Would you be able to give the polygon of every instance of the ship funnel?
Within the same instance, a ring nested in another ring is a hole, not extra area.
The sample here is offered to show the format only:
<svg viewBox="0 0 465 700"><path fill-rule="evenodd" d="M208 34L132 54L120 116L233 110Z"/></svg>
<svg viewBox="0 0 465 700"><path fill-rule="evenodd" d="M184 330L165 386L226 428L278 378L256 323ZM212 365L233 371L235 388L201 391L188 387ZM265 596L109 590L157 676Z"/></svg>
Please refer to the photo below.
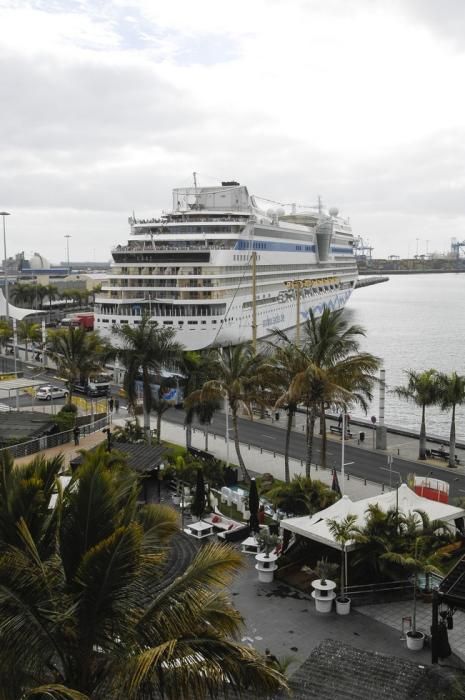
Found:
<svg viewBox="0 0 465 700"><path fill-rule="evenodd" d="M332 239L333 223L330 218L321 219L315 229L317 242L318 253L320 261L327 261L329 257L331 241Z"/></svg>

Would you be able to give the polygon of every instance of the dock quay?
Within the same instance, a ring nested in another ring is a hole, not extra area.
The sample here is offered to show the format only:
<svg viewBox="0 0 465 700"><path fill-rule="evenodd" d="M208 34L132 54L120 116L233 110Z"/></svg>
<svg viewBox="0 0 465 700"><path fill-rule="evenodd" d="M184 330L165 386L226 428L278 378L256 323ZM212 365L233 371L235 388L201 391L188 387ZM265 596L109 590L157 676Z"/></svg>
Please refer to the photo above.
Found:
<svg viewBox="0 0 465 700"><path fill-rule="evenodd" d="M389 281L389 277L385 276L376 276L372 277L369 277L361 279L360 278L356 281L355 288L360 288Z"/></svg>

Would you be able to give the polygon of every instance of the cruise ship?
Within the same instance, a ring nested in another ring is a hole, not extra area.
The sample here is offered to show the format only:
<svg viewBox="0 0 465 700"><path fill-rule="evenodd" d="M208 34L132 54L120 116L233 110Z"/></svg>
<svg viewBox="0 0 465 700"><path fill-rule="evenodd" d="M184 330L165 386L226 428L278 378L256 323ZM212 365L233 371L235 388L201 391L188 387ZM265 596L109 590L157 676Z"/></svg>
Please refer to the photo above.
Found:
<svg viewBox="0 0 465 700"><path fill-rule="evenodd" d="M307 208L291 205L270 207L267 201L250 195L246 186L231 180L216 187L191 187L174 189L172 210L152 219L129 218L130 240L112 250L113 261L110 278L96 299L95 314L96 329L106 336L117 323L137 325L146 313L161 326L177 330L176 338L186 349L195 350L217 345L228 345L266 337L276 329L287 330L306 322L310 309L318 316L326 306L336 311L345 305L356 283L357 269L354 253L354 240L349 221L340 217L337 209Z"/></svg>

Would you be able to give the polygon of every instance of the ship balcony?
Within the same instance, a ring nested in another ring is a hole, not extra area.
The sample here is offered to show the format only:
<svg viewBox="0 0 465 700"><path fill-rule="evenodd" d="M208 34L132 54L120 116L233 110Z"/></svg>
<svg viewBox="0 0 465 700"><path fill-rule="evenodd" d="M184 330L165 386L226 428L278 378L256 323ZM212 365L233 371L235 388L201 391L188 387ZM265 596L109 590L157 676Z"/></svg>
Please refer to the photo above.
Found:
<svg viewBox="0 0 465 700"><path fill-rule="evenodd" d="M153 253L170 251L171 252L202 252L216 250L233 250L237 241L231 241L231 245L228 245L226 240L224 244L216 245L210 245L207 239L205 242L199 242L198 244L178 245L169 244L165 245L157 244L153 246L148 244L144 245L117 246L111 250L112 254L128 253L130 254L141 253Z"/></svg>

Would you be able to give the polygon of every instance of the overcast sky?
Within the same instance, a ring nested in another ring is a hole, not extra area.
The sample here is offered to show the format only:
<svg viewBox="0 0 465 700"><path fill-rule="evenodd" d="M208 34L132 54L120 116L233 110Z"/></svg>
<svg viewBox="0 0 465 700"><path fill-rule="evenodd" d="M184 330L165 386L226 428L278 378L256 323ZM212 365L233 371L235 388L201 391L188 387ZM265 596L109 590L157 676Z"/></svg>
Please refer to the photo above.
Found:
<svg viewBox="0 0 465 700"><path fill-rule="evenodd" d="M249 186L249 192L281 202L315 203L318 196L350 218L355 232L375 247L375 256L449 250L451 236L465 241L465 99L462 91L465 72L465 0L235 0L232 4L215 0L75 0L0 0L0 125L0 209L12 212L7 221L8 253L40 251L54 263L66 259L65 234L70 234L70 260L106 260L112 247L128 238L128 215L150 216L171 205L171 189L192 183L192 171L197 171L200 186L234 178Z"/></svg>

